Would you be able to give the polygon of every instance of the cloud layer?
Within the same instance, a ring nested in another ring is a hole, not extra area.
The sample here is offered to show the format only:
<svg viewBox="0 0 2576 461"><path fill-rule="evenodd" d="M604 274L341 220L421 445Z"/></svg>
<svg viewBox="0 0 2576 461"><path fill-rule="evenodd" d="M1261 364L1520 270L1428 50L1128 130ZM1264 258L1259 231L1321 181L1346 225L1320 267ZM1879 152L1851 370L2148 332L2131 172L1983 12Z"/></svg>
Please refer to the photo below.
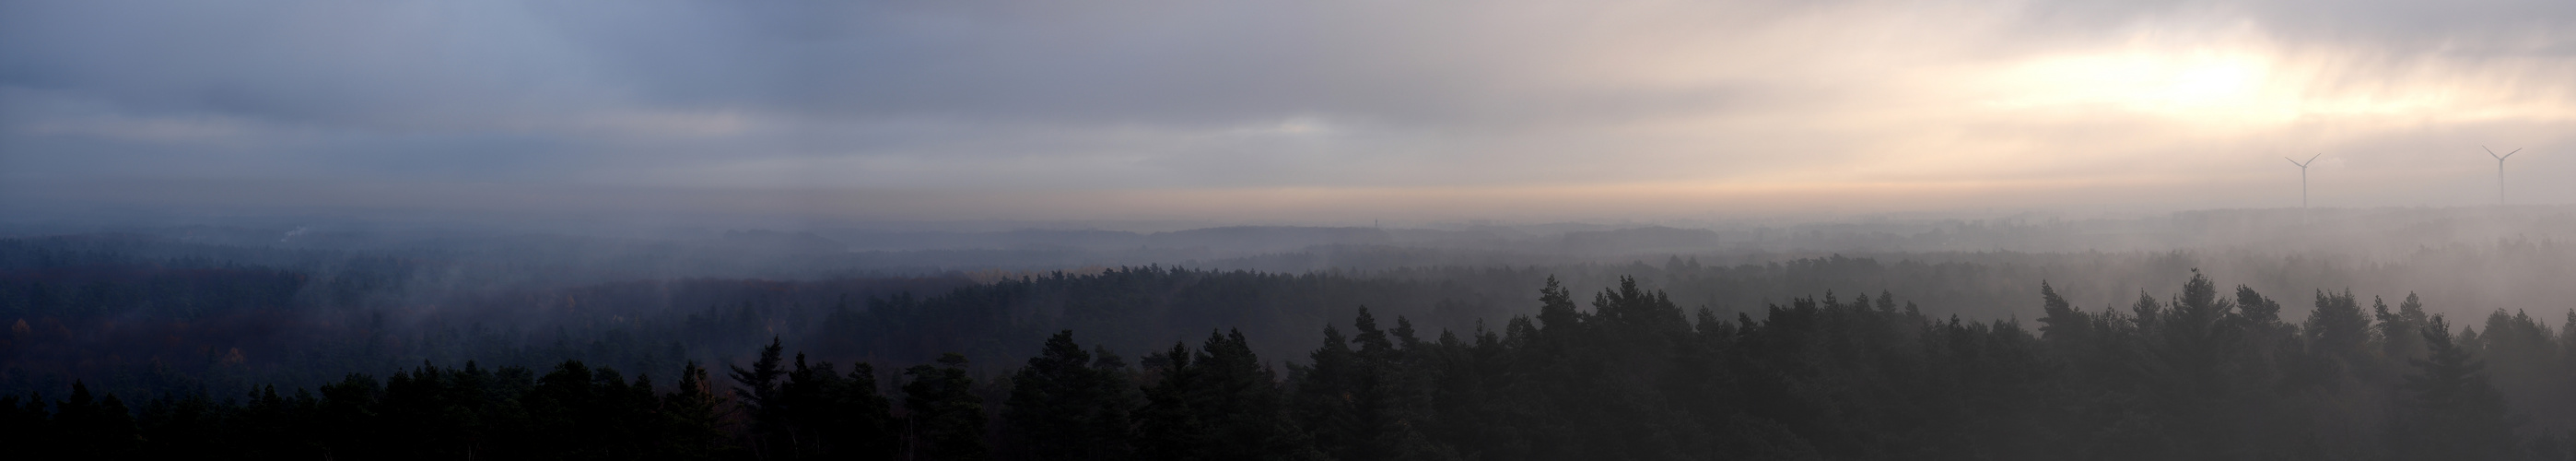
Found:
<svg viewBox="0 0 2576 461"><path fill-rule="evenodd" d="M2528 203L2576 202L2576 3L2558 2L1619 1L1605 2L1142 2L869 1L731 4L696 2L8 2L0 14L0 194L66 201L285 203L280 194L351 206L494 207L493 193L554 207L726 208L757 202L780 212L895 219L1150 217L1337 219L1395 214L1443 218L1598 218L1809 209L1854 212L1995 207L2053 209L2295 206L2295 169L2280 156L2326 153L2310 173L2319 206L2490 204L2497 199L2493 162L2477 146L2526 149L2508 164L2506 197Z"/></svg>

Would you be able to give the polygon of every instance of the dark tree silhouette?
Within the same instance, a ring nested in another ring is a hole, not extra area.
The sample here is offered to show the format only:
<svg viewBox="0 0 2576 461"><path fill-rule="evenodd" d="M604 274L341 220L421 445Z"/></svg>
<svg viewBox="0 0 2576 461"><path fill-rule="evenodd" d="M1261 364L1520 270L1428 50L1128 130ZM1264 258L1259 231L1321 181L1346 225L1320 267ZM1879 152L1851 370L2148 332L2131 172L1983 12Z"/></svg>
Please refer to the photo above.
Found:
<svg viewBox="0 0 2576 461"><path fill-rule="evenodd" d="M969 363L964 355L951 353L939 357L937 365L916 365L904 371L911 381L903 385L910 451L920 459L964 461L986 459L987 451L984 441L986 418L981 397L976 395L973 388L974 382L964 367Z"/></svg>
<svg viewBox="0 0 2576 461"><path fill-rule="evenodd" d="M2397 445L2393 450L2400 459L2435 460L2493 460L2512 459L2517 455L2513 432L2518 423L2510 413L2502 397L2489 383L2484 373L2485 363L2472 357L2466 349L2456 344L2445 320L2439 315L2432 317L2419 332L2427 348L2426 358L2412 361L2416 371L2407 374L2402 388L2406 391L2390 440Z"/></svg>
<svg viewBox="0 0 2576 461"><path fill-rule="evenodd" d="M1005 449L1018 458L1057 460L1098 460L1125 459L1131 456L1128 412L1134 405L1129 378L1115 357L1104 352L1096 357L1076 343L1070 329L1049 337L1041 354L1029 360L1010 381L1012 389L1002 415L1010 437Z"/></svg>

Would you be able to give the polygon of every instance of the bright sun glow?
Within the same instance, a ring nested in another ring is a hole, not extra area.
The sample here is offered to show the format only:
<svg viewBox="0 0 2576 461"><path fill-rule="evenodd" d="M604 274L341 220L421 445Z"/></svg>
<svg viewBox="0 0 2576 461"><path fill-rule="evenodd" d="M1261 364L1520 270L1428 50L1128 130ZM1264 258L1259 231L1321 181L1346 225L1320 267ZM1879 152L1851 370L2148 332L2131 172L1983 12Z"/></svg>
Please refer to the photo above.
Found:
<svg viewBox="0 0 2576 461"><path fill-rule="evenodd" d="M2293 116L2291 97L2271 83L2273 61L2251 52L2204 50L2177 52L2135 51L2040 58L2008 69L1996 77L1998 97L1986 102L1991 107L2010 109L2070 108L2084 110L2107 109L2185 118L2217 117L2236 120Z"/></svg>
<svg viewBox="0 0 2576 461"><path fill-rule="evenodd" d="M2571 116L2565 108L2547 99L2516 94L2522 83L2496 75L2521 75L2520 68L2475 65L2416 64L2391 68L2374 68L2324 53L2287 53L2257 44L2219 44L2184 47L2134 46L2112 51L2044 56L1976 75L1975 107L2006 112L2013 117L2145 116L2208 133L2257 133L2289 123L2326 120L2378 124L2408 124L2428 120L2563 119ZM2357 69L2376 69L2366 78L2352 78Z"/></svg>

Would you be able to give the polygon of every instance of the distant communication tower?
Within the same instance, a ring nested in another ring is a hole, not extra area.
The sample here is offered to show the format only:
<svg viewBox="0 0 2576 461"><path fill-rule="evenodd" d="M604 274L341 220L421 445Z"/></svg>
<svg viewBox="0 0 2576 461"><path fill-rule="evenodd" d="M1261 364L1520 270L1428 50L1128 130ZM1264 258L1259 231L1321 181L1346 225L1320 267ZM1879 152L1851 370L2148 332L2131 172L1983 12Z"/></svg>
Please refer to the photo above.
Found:
<svg viewBox="0 0 2576 461"><path fill-rule="evenodd" d="M2498 161L2498 176L2499 206L2507 203L2504 181L2504 164L2505 160L2522 149L2516 149L2510 152L2500 155L2495 154L2490 147L2480 146L2488 153Z"/></svg>
<svg viewBox="0 0 2576 461"><path fill-rule="evenodd" d="M2315 159L2322 155L2322 153L2314 155L2307 161L2302 161L2284 157L2288 161L2301 168L2302 192L2301 196L2302 198L2301 206L2303 209L2309 207L2307 173L2309 165L2311 165Z"/></svg>

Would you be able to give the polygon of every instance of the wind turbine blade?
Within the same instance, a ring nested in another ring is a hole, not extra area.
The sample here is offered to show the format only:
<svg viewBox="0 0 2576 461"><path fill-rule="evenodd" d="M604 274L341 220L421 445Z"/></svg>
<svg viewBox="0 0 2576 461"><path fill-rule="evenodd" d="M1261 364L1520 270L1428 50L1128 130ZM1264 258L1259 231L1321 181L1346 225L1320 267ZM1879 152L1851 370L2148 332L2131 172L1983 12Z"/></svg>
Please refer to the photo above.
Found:
<svg viewBox="0 0 2576 461"><path fill-rule="evenodd" d="M2523 149L2516 149L2513 151L2509 152L2498 158L2500 161L2508 158Z"/></svg>
<svg viewBox="0 0 2576 461"><path fill-rule="evenodd" d="M2311 159L2308 160L2308 163L2312 163L2316 158L2321 157L2322 153L2321 152L2314 155L2312 155Z"/></svg>
<svg viewBox="0 0 2576 461"><path fill-rule="evenodd" d="M2288 161L2294 165L2303 168L2307 165L2302 164L2298 161L2294 159L2288 157L2284 157L2285 160Z"/></svg>

